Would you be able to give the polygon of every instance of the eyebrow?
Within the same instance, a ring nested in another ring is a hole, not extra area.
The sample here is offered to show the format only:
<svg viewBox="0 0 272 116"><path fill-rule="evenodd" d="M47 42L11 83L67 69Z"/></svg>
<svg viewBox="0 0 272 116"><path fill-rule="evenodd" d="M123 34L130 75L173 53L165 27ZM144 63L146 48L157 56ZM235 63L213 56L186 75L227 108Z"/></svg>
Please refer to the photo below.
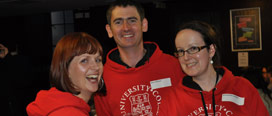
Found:
<svg viewBox="0 0 272 116"><path fill-rule="evenodd" d="M123 20L123 18L117 18L112 21L115 22L118 20Z"/></svg>
<svg viewBox="0 0 272 116"><path fill-rule="evenodd" d="M129 19L134 19L138 20L138 18L137 18L133 16L134 17L122 18L117 18L112 21L114 22L118 20L122 20L126 19L131 20Z"/></svg>
<svg viewBox="0 0 272 116"><path fill-rule="evenodd" d="M139 20L135 17L130 17L128 18L126 19L134 19Z"/></svg>

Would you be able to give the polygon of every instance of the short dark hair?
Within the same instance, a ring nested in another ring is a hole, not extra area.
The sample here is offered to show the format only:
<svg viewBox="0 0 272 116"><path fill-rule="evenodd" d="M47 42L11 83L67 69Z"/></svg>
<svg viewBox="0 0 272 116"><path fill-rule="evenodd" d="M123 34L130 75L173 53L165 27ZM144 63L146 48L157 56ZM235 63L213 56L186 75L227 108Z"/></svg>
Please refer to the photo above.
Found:
<svg viewBox="0 0 272 116"><path fill-rule="evenodd" d="M71 62L74 57L85 53L94 54L98 52L102 56L103 51L102 47L98 41L92 36L84 32L72 32L62 37L60 41L57 44L53 54L50 70L50 83L52 87L56 87L59 90L65 92L69 92L73 94L79 94L80 92L76 90L73 84L69 78L68 75L68 69Z"/></svg>
<svg viewBox="0 0 272 116"><path fill-rule="evenodd" d="M219 47L220 49L219 40L220 38L217 31L215 27L205 22L201 21L192 21L185 23L179 27L176 34L180 31L184 29L190 29L199 32L201 34L206 45L208 45L208 49L209 49L209 45L212 45L212 43L215 47L216 53L215 51L215 56L212 58L214 62L213 65L216 66L216 67L221 65L220 58L220 54Z"/></svg>
<svg viewBox="0 0 272 116"><path fill-rule="evenodd" d="M112 2L109 7L106 13L107 21L110 26L111 24L111 18L113 9L118 6L120 7L135 6L140 16L141 20L142 21L145 17L145 13L144 9L141 4L133 0L117 0L113 2Z"/></svg>

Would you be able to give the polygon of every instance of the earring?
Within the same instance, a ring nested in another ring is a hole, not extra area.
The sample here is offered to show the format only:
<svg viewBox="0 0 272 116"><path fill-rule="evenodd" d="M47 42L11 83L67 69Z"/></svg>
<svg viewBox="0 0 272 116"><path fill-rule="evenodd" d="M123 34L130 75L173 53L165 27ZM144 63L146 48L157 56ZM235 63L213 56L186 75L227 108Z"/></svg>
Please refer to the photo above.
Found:
<svg viewBox="0 0 272 116"><path fill-rule="evenodd" d="M214 63L212 59L210 62L212 65Z"/></svg>
<svg viewBox="0 0 272 116"><path fill-rule="evenodd" d="M102 77L101 78L100 82L98 86L99 86L99 89L97 91L103 90L102 89L104 85L104 81Z"/></svg>

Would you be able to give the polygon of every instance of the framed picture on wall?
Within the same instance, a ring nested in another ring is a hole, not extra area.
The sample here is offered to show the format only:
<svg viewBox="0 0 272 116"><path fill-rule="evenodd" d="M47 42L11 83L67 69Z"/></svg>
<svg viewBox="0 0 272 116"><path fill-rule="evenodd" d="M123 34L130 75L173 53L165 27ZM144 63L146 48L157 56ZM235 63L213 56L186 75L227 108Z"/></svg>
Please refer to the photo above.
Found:
<svg viewBox="0 0 272 116"><path fill-rule="evenodd" d="M261 31L261 24L260 13L260 9L259 7L255 7L253 8L233 9L230 10L230 21L231 37L231 41L232 51L249 51L262 50Z"/></svg>

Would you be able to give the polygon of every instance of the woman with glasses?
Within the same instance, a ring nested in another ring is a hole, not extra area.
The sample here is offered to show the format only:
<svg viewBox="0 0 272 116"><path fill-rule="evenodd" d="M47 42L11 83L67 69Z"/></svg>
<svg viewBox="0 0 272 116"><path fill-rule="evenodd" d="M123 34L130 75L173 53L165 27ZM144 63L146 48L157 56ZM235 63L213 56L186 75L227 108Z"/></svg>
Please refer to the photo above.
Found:
<svg viewBox="0 0 272 116"><path fill-rule="evenodd" d="M182 25L176 36L175 40L176 50L175 55L178 59L183 70L187 74L176 88L174 88L169 93L168 98L164 99L160 107L160 116L270 116L259 95L257 90L249 81L242 77L235 76L225 66L220 66L218 46L217 42L218 38L217 34L212 26L204 22L198 21L193 21Z"/></svg>

